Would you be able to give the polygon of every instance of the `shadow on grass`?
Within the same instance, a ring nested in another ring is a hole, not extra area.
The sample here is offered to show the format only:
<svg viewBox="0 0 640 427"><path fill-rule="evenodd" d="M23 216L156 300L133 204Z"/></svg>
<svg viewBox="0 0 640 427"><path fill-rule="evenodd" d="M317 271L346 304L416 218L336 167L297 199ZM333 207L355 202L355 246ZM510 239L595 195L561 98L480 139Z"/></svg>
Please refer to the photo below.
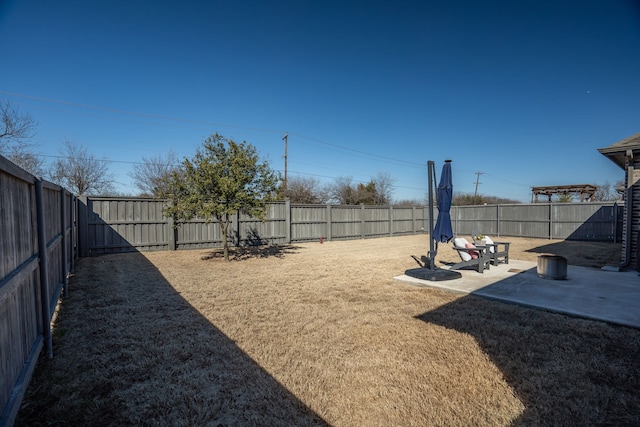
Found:
<svg viewBox="0 0 640 427"><path fill-rule="evenodd" d="M268 257L282 258L288 254L295 254L300 247L291 245L263 245L259 246L249 245L250 246L229 247L229 256L230 260L239 261L255 258L270 258ZM224 260L224 250L221 248L212 250L202 255L201 259L206 260L217 259Z"/></svg>
<svg viewBox="0 0 640 427"><path fill-rule="evenodd" d="M541 425L640 425L640 397L637 392L640 386L640 332L634 329L611 325L601 322L590 321L494 301L471 295L418 316L420 320L473 336L483 351L503 373L505 379L525 406L525 412L512 424L518 426Z"/></svg>
<svg viewBox="0 0 640 427"><path fill-rule="evenodd" d="M526 251L532 253L558 255L567 258L568 264L579 266L600 268L606 265L614 265L620 263L622 252L622 243L600 242L574 241L564 240L562 241L552 241L551 243L532 248Z"/></svg>
<svg viewBox="0 0 640 427"><path fill-rule="evenodd" d="M172 425L327 425L323 420L260 366L219 329L195 310L165 279L160 272L138 252L80 259L70 285L70 295L62 301L54 329L54 357L51 361L41 358L29 386L16 421L16 426L67 425Z"/></svg>

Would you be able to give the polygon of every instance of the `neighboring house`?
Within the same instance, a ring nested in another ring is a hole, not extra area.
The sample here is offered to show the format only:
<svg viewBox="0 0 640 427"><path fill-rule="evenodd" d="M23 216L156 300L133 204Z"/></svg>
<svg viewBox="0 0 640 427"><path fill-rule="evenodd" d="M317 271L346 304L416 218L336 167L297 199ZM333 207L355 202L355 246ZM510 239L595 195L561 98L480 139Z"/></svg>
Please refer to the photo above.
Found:
<svg viewBox="0 0 640 427"><path fill-rule="evenodd" d="M640 250L639 242L640 226L640 132L627 138L617 142L607 147L598 149L600 153L607 157L625 171L625 187L624 192L625 206L623 220L623 232L622 263L621 267L628 267L635 268L640 272L640 258L639 254Z"/></svg>

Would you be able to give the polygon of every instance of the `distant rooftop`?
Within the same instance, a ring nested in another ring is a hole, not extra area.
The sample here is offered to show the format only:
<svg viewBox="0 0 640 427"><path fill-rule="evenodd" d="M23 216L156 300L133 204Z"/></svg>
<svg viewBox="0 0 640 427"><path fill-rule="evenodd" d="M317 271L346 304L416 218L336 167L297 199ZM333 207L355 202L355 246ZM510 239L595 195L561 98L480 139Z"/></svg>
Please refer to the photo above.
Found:
<svg viewBox="0 0 640 427"><path fill-rule="evenodd" d="M623 169L626 167L626 154L627 150L631 150L634 155L640 155L640 132L629 137L619 141L607 147L598 149L599 152L607 157Z"/></svg>

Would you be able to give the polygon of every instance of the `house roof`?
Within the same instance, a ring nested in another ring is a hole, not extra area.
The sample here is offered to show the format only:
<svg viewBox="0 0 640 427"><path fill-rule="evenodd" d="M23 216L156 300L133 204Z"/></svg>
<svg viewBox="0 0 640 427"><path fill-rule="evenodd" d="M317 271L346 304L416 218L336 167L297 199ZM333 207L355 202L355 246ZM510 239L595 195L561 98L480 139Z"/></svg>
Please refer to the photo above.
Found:
<svg viewBox="0 0 640 427"><path fill-rule="evenodd" d="M626 167L626 156L627 150L631 150L634 156L640 155L640 132L629 137L619 141L607 147L598 149L599 152L607 157L623 169Z"/></svg>

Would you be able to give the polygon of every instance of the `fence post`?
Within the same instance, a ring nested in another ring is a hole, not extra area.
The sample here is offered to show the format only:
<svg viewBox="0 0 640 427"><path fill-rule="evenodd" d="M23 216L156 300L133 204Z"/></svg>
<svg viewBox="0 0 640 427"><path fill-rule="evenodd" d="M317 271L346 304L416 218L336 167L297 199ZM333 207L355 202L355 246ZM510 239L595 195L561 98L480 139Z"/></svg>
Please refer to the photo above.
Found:
<svg viewBox="0 0 640 427"><path fill-rule="evenodd" d="M415 214L416 210L415 206L412 206L412 232L415 236L416 232L416 223Z"/></svg>
<svg viewBox="0 0 640 427"><path fill-rule="evenodd" d="M78 199L75 195L72 195L72 227L71 227L73 250L72 254L71 267L71 271L75 271L75 259L79 258L78 237L78 208L79 204Z"/></svg>
<svg viewBox="0 0 640 427"><path fill-rule="evenodd" d="M50 327L51 315L50 317L48 266L47 259L47 242L45 222L44 197L43 190L43 183L41 179L36 179L35 183L36 195L36 209L37 223L38 245L38 254L40 266L40 272L39 270L41 301L42 319L43 337L48 359L53 359L52 343L52 339Z"/></svg>
<svg viewBox="0 0 640 427"><path fill-rule="evenodd" d="M287 244L291 244L292 240L291 236L292 224L291 225L292 219L292 211L290 199L287 197L285 200L285 241Z"/></svg>
<svg viewBox="0 0 640 427"><path fill-rule="evenodd" d="M168 249L172 251L175 251L177 247L176 240L176 230L174 227L174 220L173 216L169 216L166 223L168 230L167 229L168 237L168 244L169 248Z"/></svg>
<svg viewBox="0 0 640 427"><path fill-rule="evenodd" d="M89 254L88 241L89 243L88 234L88 222L90 213L89 206L90 200L85 196L79 196L78 199L79 200L78 207L78 232L79 254L80 257L87 257Z"/></svg>
<svg viewBox="0 0 640 427"><path fill-rule="evenodd" d="M68 275L67 258L68 250L67 246L69 243L67 236L66 217L67 213L66 204L66 190L62 187L60 192L61 208L61 222L60 226L62 231L62 239L61 243L62 251L61 261L62 265L62 273L63 293L65 297L68 296Z"/></svg>
<svg viewBox="0 0 640 427"><path fill-rule="evenodd" d="M612 220L613 238L613 243L617 243L617 216L618 207L617 202L614 202L614 203L611 216Z"/></svg>
<svg viewBox="0 0 640 427"><path fill-rule="evenodd" d="M70 266L70 271L74 271L75 261L76 256L77 258L77 233L73 231L76 229L77 207L77 201L76 196L69 192L69 196L70 200L69 203L70 208L69 217L69 223L70 232L69 237L71 253Z"/></svg>
<svg viewBox="0 0 640 427"><path fill-rule="evenodd" d="M326 215L326 240L329 241L332 239L332 212L331 205L327 203L326 208L327 210Z"/></svg>
<svg viewBox="0 0 640 427"><path fill-rule="evenodd" d="M496 206L496 234L499 238L500 236L500 206L498 203Z"/></svg>
<svg viewBox="0 0 640 427"><path fill-rule="evenodd" d="M393 236L393 229L394 225L393 216L394 214L392 205L389 205L389 229L390 227L389 235L392 236Z"/></svg>
<svg viewBox="0 0 640 427"><path fill-rule="evenodd" d="M365 211L365 206L362 202L360 211L361 213L361 238L364 239L365 239L366 235L366 230Z"/></svg>
<svg viewBox="0 0 640 427"><path fill-rule="evenodd" d="M553 233L552 234L553 226L553 220L552 216L553 212L552 207L552 203L549 203L549 210L548 214L549 222L548 233L549 237L548 237L551 241L552 237Z"/></svg>

